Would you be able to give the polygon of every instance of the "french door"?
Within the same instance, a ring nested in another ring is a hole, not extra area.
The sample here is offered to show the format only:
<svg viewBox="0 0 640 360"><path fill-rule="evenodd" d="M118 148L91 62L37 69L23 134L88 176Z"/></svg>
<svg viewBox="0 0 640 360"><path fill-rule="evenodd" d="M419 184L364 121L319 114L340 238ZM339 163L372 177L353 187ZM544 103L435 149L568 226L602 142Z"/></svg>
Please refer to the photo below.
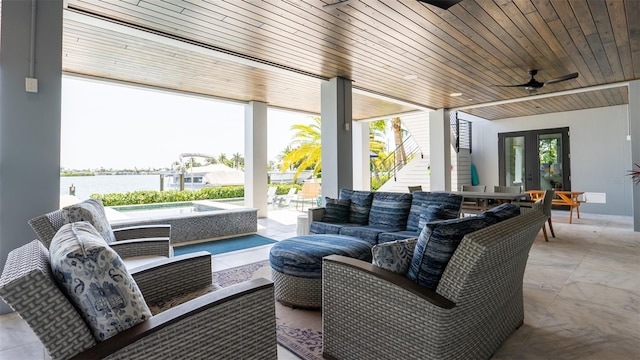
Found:
<svg viewBox="0 0 640 360"><path fill-rule="evenodd" d="M571 190L570 177L569 128L556 128L554 129L547 129L497 134L499 138L499 167L500 185L513 186L521 186L523 190L543 190L547 189L564 190Z"/></svg>

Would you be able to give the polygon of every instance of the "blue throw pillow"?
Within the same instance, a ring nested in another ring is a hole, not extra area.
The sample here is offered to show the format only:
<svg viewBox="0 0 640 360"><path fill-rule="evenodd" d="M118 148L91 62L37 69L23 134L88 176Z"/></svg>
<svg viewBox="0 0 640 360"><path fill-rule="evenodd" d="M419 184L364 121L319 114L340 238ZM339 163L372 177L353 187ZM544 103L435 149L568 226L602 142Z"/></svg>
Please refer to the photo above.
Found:
<svg viewBox="0 0 640 360"><path fill-rule="evenodd" d="M484 212L489 216L493 216L497 218L498 222L509 219L518 215L520 215L520 208L512 203L505 203L487 210Z"/></svg>
<svg viewBox="0 0 640 360"><path fill-rule="evenodd" d="M431 205L425 206L423 205L421 209L420 215L420 219L418 225L419 229L423 229L427 223L434 221L446 220L451 219L447 215L447 213L443 205Z"/></svg>
<svg viewBox="0 0 640 360"><path fill-rule="evenodd" d="M461 195L444 192L436 192L416 191L411 194L413 198L407 223L406 230L420 232L424 226L419 226L421 211L423 207L431 205L442 205L445 212L445 219L453 219L459 217L460 210L463 198Z"/></svg>
<svg viewBox="0 0 640 360"><path fill-rule="evenodd" d="M351 203L349 219L349 223L364 225L368 225L369 215L371 208L373 197L373 193L368 191L358 191L346 189L341 189L338 197L342 200L351 200Z"/></svg>
<svg viewBox="0 0 640 360"><path fill-rule="evenodd" d="M374 193L369 218L368 225L373 226L392 228L403 230L406 228L407 219L411 205L412 196L408 193L377 192Z"/></svg>
<svg viewBox="0 0 640 360"><path fill-rule="evenodd" d="M465 235L483 228L498 222L496 216L488 216L484 213L477 216L458 218L449 220L432 222L428 223L420 233L413 256L411 264L406 276L410 279L425 287L435 290L446 267L450 259Z"/></svg>
<svg viewBox="0 0 640 360"><path fill-rule="evenodd" d="M324 213L322 217L322 222L338 223L345 223L349 221L350 208L351 204L351 200L346 200L334 199L327 197L325 199L326 204Z"/></svg>

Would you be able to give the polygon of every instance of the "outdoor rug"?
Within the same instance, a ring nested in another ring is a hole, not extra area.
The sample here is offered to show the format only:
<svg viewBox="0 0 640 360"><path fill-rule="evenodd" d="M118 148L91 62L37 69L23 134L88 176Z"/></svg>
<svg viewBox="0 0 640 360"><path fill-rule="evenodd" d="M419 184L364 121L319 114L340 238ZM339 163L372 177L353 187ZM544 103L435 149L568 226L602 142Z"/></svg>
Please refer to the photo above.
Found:
<svg viewBox="0 0 640 360"><path fill-rule="evenodd" d="M302 359L309 360L322 360L322 322L321 311L294 309L282 305L276 301L276 324L277 339L278 343L289 350ZM271 271L268 260L258 262L224 270L213 273L213 282L223 287L225 287L252 279L262 277L271 279Z"/></svg>
<svg viewBox="0 0 640 360"><path fill-rule="evenodd" d="M249 235L236 237L225 239L216 240L194 244L181 246L174 246L174 255L180 255L200 251L207 251L213 255L234 251L275 243L278 241L256 234Z"/></svg>

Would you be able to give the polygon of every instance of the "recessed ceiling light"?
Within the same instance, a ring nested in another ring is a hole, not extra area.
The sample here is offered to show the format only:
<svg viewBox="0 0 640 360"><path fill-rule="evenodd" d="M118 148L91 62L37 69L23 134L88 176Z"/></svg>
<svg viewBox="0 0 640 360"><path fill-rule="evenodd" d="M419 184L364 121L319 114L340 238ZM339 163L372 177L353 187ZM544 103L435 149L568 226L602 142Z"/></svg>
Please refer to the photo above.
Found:
<svg viewBox="0 0 640 360"><path fill-rule="evenodd" d="M451 93L450 96L453 97L458 97L462 95L462 93Z"/></svg>
<svg viewBox="0 0 640 360"><path fill-rule="evenodd" d="M406 80L413 80L418 79L418 76L414 74L409 74L411 75L405 75L404 78Z"/></svg>

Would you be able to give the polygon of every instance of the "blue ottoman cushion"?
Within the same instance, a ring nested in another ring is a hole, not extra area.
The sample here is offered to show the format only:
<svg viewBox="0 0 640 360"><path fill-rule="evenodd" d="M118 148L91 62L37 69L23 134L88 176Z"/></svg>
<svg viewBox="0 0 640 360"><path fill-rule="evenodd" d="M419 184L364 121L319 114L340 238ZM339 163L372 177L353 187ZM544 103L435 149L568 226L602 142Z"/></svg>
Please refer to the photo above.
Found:
<svg viewBox="0 0 640 360"><path fill-rule="evenodd" d="M317 235L303 235L280 241L273 246L270 251L269 261L272 269L276 271L287 275L305 278L321 278L322 270L322 258L331 255L341 255L369 262L373 261L371 252L372 244L354 237L338 235L319 234Z"/></svg>

